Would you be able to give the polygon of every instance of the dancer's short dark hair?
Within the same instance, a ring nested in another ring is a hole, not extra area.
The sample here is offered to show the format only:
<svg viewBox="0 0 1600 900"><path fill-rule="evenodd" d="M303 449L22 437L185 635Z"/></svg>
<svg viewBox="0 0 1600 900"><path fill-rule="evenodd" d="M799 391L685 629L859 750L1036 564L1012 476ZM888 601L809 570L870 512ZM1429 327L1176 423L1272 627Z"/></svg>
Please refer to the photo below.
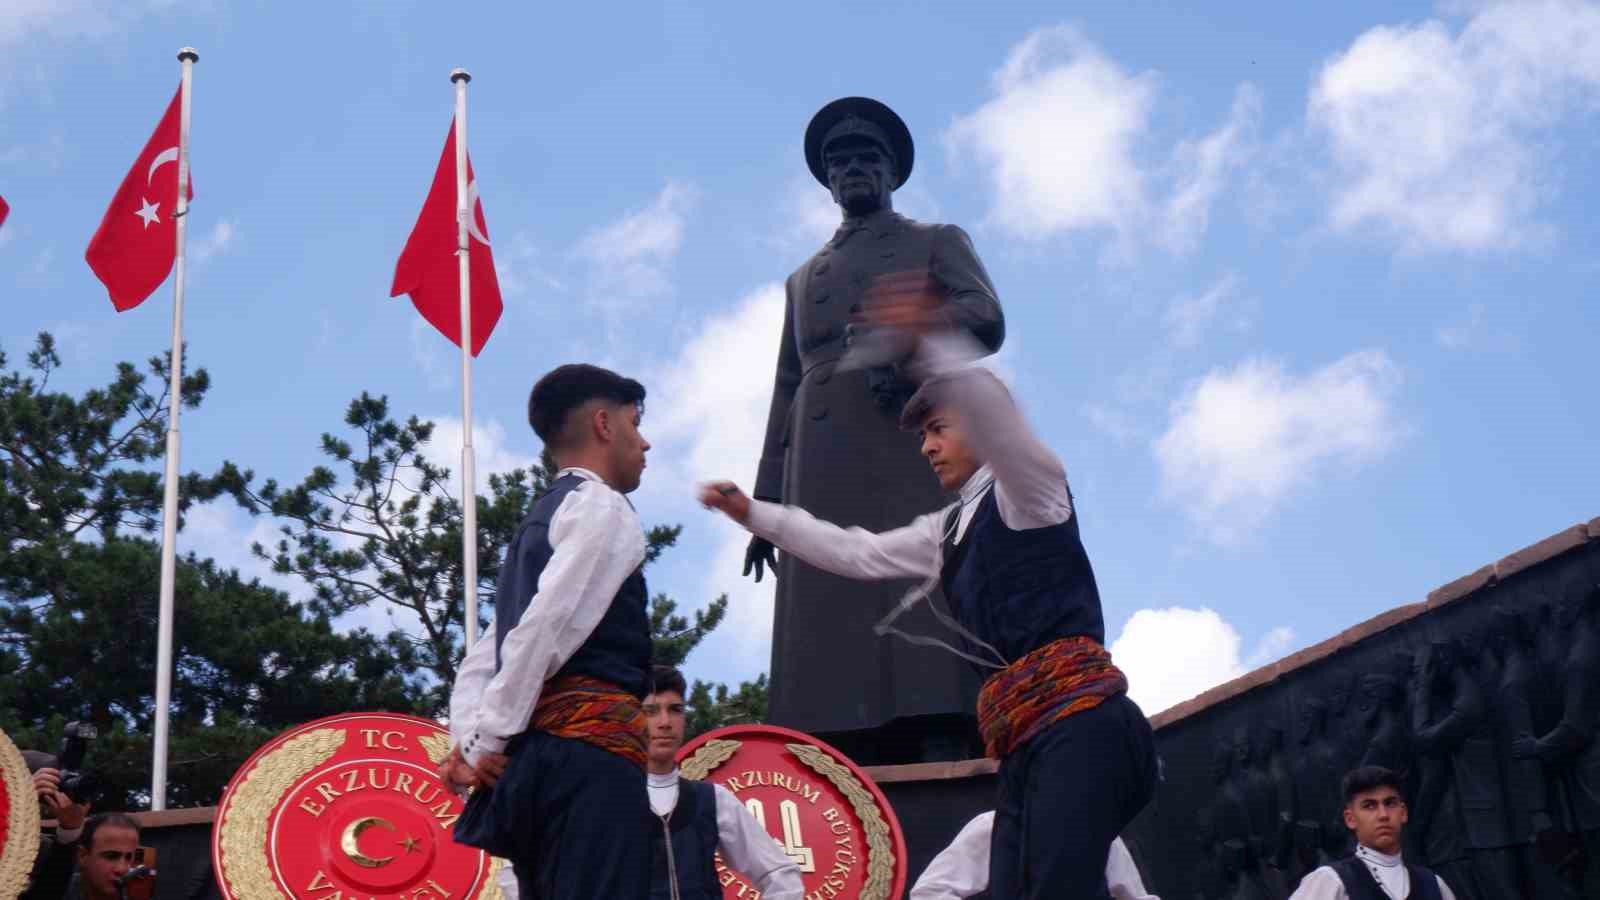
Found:
<svg viewBox="0 0 1600 900"><path fill-rule="evenodd" d="M686 679L680 671L673 667L662 665L652 665L649 693L675 692L682 697L687 697L687 686Z"/></svg>
<svg viewBox="0 0 1600 900"><path fill-rule="evenodd" d="M94 837L99 830L106 827L123 828L131 830L138 836L141 832L140 824L128 814L117 812L109 812L94 815L88 818L85 822L80 840L80 846L92 852L94 845Z"/></svg>
<svg viewBox="0 0 1600 900"><path fill-rule="evenodd" d="M1404 792L1400 777L1393 771L1384 767L1375 765L1360 767L1349 772L1343 777L1341 789L1344 801L1347 805L1359 794L1385 787L1392 788L1404 798Z"/></svg>
<svg viewBox="0 0 1600 900"><path fill-rule="evenodd" d="M620 405L633 404L642 407L647 392L641 383L604 368L587 364L566 364L552 370L539 379L530 392L528 403L528 419L532 428L547 447L559 447L564 426L572 411L593 399L604 399Z"/></svg>

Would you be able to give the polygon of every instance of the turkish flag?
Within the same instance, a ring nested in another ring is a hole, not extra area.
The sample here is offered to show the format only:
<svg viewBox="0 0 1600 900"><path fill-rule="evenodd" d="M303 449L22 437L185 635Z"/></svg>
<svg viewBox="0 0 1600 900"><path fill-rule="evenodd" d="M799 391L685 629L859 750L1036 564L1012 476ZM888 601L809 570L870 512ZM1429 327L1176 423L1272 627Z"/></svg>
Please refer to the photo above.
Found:
<svg viewBox="0 0 1600 900"><path fill-rule="evenodd" d="M0 199L0 225L2 227L9 213L9 207L2 196Z"/></svg>
<svg viewBox="0 0 1600 900"><path fill-rule="evenodd" d="M461 343L455 157L455 130L452 123L436 173L418 219L397 262L391 297L406 293L426 320L459 347ZM470 313L473 357L478 355L499 319L503 306L491 252L486 222L469 157L468 164L469 198L472 204L472 225L469 229Z"/></svg>
<svg viewBox="0 0 1600 900"><path fill-rule="evenodd" d="M118 188L85 254L88 264L108 290L112 303L120 313L139 305L168 277L176 257L176 212L181 103L181 84L158 125ZM192 180L187 186L189 199L193 199Z"/></svg>

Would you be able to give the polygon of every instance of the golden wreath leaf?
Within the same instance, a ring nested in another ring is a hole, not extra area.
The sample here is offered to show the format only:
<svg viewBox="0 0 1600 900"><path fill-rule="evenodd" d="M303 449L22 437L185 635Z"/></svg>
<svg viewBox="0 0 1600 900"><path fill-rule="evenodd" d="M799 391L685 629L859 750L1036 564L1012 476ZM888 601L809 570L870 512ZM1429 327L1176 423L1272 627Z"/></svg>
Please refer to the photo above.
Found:
<svg viewBox="0 0 1600 900"><path fill-rule="evenodd" d="M322 728L294 737L258 761L235 790L226 799L215 826L221 831L221 874L233 900L287 900L279 890L268 860L267 849L268 826L277 801L299 779L335 755L346 739L345 729Z"/></svg>
<svg viewBox="0 0 1600 900"><path fill-rule="evenodd" d="M859 895L860 900L887 900L893 884L896 863L888 824L883 818L875 799L849 768L839 763L819 747L798 743L786 744L787 749L808 766L831 782L849 801L867 836L868 856L867 879Z"/></svg>
<svg viewBox="0 0 1600 900"><path fill-rule="evenodd" d="M419 736L418 741L425 751L431 762L436 765L441 763L448 757L451 747L451 742L448 734L437 733Z"/></svg>
<svg viewBox="0 0 1600 900"><path fill-rule="evenodd" d="M489 863L483 885L477 894L475 900L502 900L503 896L499 882L499 873L502 867L509 864L504 860L496 857L489 857Z"/></svg>
<svg viewBox="0 0 1600 900"><path fill-rule="evenodd" d="M703 780L714 770L732 757L742 744L741 740L715 739L705 743L680 765L681 777L693 780Z"/></svg>
<svg viewBox="0 0 1600 900"><path fill-rule="evenodd" d="M5 732L0 730L0 777L9 807L7 817L4 846L0 850L0 897L18 897L27 887L38 850L40 838L40 809L36 791L25 760Z"/></svg>

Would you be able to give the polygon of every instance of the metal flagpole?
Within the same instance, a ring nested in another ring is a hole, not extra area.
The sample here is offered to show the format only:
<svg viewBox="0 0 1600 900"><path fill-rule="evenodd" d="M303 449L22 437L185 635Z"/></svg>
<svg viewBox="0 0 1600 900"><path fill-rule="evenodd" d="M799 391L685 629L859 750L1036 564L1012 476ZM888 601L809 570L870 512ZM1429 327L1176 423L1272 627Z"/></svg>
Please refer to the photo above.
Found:
<svg viewBox="0 0 1600 900"><path fill-rule="evenodd" d="M151 810L165 810L168 754L169 709L173 668L173 632L176 536L178 520L178 484L181 441L179 419L182 402L181 389L183 343L182 330L185 281L185 249L188 202L187 191L192 69L199 56L193 48L185 47L177 54L182 65L176 211L174 215L176 238L172 348L170 360L168 426L166 441L162 544L159 601L157 675L154 720Z"/></svg>
<svg viewBox="0 0 1600 900"><path fill-rule="evenodd" d="M449 75L455 86L455 113L454 124L458 234L459 300L461 341L463 424L462 462L463 550L465 643L468 649L477 641L478 623L478 592L476 530L475 455L472 436L472 391L471 370L472 348L470 273L470 228L475 211L470 193L466 136L466 96L470 73L458 67Z"/></svg>

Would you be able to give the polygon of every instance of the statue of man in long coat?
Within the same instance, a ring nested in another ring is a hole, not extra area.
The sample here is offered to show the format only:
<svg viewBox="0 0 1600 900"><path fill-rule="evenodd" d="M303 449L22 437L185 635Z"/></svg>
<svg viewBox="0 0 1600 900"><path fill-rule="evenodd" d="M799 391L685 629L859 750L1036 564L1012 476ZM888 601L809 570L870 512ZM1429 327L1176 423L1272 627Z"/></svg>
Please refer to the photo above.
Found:
<svg viewBox="0 0 1600 900"><path fill-rule="evenodd" d="M913 170L914 143L902 119L879 101L852 96L825 105L808 124L804 146L808 166L842 210L843 221L832 239L787 279L785 318L763 451L753 495L801 507L825 520L875 531L896 527L951 502L920 454L919 437L899 430L898 415L915 387L900 373L906 346L852 329L868 289L882 276L923 273L937 283L949 322L968 331L992 353L1002 345L1005 324L996 292L965 231L953 225L920 224L893 211L892 196ZM981 756L973 714L979 678L973 668L952 653L874 634L874 626L912 585L906 583L853 581L823 572L787 555L775 565L772 545L757 537L747 552L746 573L770 564L778 575L773 644L770 721L822 736L863 764L885 764ZM919 606L896 624L908 633L940 632L927 608ZM937 591L929 602L945 603Z"/></svg>

